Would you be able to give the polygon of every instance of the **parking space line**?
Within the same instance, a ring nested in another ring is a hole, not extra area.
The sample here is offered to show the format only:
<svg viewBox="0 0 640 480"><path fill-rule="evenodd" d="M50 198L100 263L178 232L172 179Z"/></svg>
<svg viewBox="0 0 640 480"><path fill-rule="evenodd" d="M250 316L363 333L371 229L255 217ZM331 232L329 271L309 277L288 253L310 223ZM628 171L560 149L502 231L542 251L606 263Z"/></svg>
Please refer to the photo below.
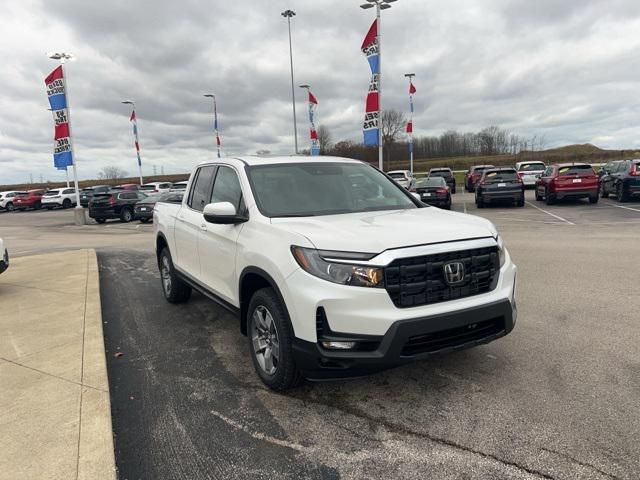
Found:
<svg viewBox="0 0 640 480"><path fill-rule="evenodd" d="M570 225L575 225L575 223L569 221L561 217L541 208L540 208L528 201L525 201L526 204L536 209L553 217L566 223Z"/></svg>
<svg viewBox="0 0 640 480"><path fill-rule="evenodd" d="M618 208L620 208L637 212L640 212L640 209L636 208L629 207L615 204L611 204L610 206Z"/></svg>

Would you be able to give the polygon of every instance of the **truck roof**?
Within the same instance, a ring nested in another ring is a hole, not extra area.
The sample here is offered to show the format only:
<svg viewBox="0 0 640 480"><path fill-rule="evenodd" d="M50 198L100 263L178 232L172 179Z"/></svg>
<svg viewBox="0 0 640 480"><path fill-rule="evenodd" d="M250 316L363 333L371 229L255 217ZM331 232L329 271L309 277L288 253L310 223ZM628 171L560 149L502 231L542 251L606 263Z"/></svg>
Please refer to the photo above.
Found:
<svg viewBox="0 0 640 480"><path fill-rule="evenodd" d="M336 162L353 163L363 163L358 160L349 159L340 157L326 156L319 156L315 157L298 155L294 155L262 156L258 155L254 156L246 156L230 157L201 162L199 165L204 165L221 161L235 160L250 166L257 165L283 164L290 163L308 163L312 162L317 163L332 163Z"/></svg>

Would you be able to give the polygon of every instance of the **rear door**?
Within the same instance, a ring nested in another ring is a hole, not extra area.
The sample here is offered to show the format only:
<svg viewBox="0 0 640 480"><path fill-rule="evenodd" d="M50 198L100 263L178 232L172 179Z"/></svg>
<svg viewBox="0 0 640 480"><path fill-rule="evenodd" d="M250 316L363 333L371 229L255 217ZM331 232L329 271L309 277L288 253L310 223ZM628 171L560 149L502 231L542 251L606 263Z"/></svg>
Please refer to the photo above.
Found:
<svg viewBox="0 0 640 480"><path fill-rule="evenodd" d="M177 215L174 232L176 249L171 253L174 264L181 270L195 279L199 279L201 273L198 251L198 239L201 229L207 226L202 213L205 205L209 203L214 178L217 167L213 165L207 165L199 168L194 174L194 179L185 202Z"/></svg>
<svg viewBox="0 0 640 480"><path fill-rule="evenodd" d="M198 249L200 258L202 282L218 295L232 304L237 305L237 283L235 274L237 241L244 224L228 225L206 223L206 228L200 231ZM218 168L211 197L209 203L228 202L235 206L237 212L246 211L238 173L233 167L221 164Z"/></svg>

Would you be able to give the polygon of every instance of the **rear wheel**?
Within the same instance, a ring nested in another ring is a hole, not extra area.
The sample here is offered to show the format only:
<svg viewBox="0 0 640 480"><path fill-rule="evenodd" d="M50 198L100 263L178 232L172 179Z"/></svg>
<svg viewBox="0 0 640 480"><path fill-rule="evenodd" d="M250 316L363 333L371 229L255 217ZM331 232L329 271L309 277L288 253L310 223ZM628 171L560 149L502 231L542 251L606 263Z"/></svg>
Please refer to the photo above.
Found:
<svg viewBox="0 0 640 480"><path fill-rule="evenodd" d="M265 384L273 390L282 391L296 386L301 383L302 377L294 362L292 345L293 333L284 307L272 288L264 288L255 292L250 301L247 316L247 329L250 352L255 369L258 375Z"/></svg>
<svg viewBox="0 0 640 480"><path fill-rule="evenodd" d="M192 290L191 287L181 280L176 274L168 248L164 248L161 252L159 259L159 266L162 283L163 292L166 300L170 303L184 303L190 298Z"/></svg>
<svg viewBox="0 0 640 480"><path fill-rule="evenodd" d="M591 195L589 198L590 205L591 204L597 204L599 199L599 195L596 193L595 195Z"/></svg>
<svg viewBox="0 0 640 480"><path fill-rule="evenodd" d="M14 211L14 206L12 202L8 202L5 207L7 211L11 211L10 212Z"/></svg>
<svg viewBox="0 0 640 480"><path fill-rule="evenodd" d="M628 193L624 192L622 184L618 184L616 187L616 198L618 202L624 202L628 201L629 198Z"/></svg>
<svg viewBox="0 0 640 480"><path fill-rule="evenodd" d="M131 222L133 218L133 214L130 208L123 208L120 217L121 222L127 223Z"/></svg>
<svg viewBox="0 0 640 480"><path fill-rule="evenodd" d="M99 224L104 224L106 221L106 219L102 218L96 218L95 221Z"/></svg>
<svg viewBox="0 0 640 480"><path fill-rule="evenodd" d="M547 189L545 189L544 200L545 198L545 203L548 205L553 205L556 201L556 197L549 193Z"/></svg>

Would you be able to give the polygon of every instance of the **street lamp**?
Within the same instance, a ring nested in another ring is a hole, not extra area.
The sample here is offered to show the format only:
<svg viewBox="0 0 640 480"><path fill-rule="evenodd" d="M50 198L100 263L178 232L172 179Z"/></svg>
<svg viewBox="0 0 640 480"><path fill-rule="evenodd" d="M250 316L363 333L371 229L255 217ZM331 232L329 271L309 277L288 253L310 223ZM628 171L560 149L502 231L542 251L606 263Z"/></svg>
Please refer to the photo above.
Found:
<svg viewBox="0 0 640 480"><path fill-rule="evenodd" d="M293 114L294 134L294 139L295 153L298 154L297 122L296 119L295 93L294 84L293 56L292 51L291 26L291 18L297 14L292 10L288 9L280 14L287 19L288 25L289 46L290 54L290 63L291 81L292 103Z"/></svg>
<svg viewBox="0 0 640 480"><path fill-rule="evenodd" d="M381 26L381 10L385 10L391 8L390 4L398 0L367 0L368 3L361 4L360 7L364 10L376 7L377 36L378 54L378 100L379 122L379 136L378 140L379 152L379 169L383 171L383 146L382 141L383 137L382 132L382 116L383 112L382 107L382 65L381 42L382 33Z"/></svg>
<svg viewBox="0 0 640 480"><path fill-rule="evenodd" d="M141 159L140 152L138 131L137 124L137 117L135 113L135 103L132 101L126 100L121 102L122 104L131 105L132 107L132 112L130 120L133 124L133 128L137 158L138 165L139 171L139 175L140 185L143 185L143 180L141 164Z"/></svg>
<svg viewBox="0 0 640 480"><path fill-rule="evenodd" d="M84 210L80 202L80 198L77 174L75 149L74 148L72 130L71 124L69 87L67 75L66 76L64 65L66 61L75 58L73 54L62 52L48 52L47 54L48 58L59 61L62 71L62 76L64 80L64 86L66 105L66 112L69 134L69 144L71 149L72 163L74 178L74 185L76 196L76 207L74 213L76 225L86 225L86 218Z"/></svg>
<svg viewBox="0 0 640 480"><path fill-rule="evenodd" d="M221 159L221 145L218 128L217 111L216 97L215 94L204 94L203 97L211 98L213 102L214 118L214 128L216 140L217 152L217 157Z"/></svg>

